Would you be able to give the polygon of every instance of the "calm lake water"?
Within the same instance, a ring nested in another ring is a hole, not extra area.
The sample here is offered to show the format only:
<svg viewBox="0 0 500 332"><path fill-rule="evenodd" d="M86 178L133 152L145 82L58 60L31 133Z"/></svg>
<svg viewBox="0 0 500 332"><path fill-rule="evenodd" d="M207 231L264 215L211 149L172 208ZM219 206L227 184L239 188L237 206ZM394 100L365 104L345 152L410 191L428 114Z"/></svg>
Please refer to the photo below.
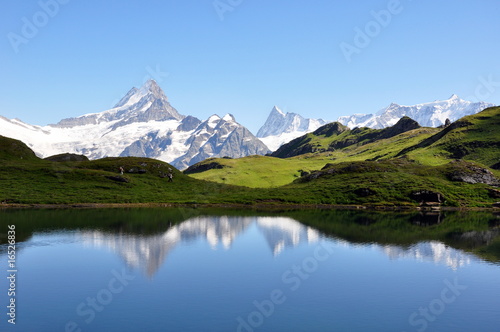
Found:
<svg viewBox="0 0 500 332"><path fill-rule="evenodd" d="M467 214L452 213L431 215L341 211L250 212L167 209L111 210L17 210L0 211L1 240L0 331L360 331L500 331L500 266L496 254L475 255L482 247L487 251L498 238L499 217L489 213ZM15 326L8 323L9 287L7 233L9 225L16 225Z"/></svg>

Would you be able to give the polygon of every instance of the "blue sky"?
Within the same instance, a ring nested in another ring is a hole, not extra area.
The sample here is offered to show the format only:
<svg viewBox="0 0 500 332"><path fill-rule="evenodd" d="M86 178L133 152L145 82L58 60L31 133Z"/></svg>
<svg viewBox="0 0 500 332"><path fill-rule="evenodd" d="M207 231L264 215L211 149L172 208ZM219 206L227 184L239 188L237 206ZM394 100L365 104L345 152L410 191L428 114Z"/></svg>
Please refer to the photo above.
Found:
<svg viewBox="0 0 500 332"><path fill-rule="evenodd" d="M500 21L498 17L500 3L496 0L431 1L427 0L354 1L242 0L150 0L135 1L101 0L2 0L0 15L0 115L39 125L57 122L61 119L109 109L133 86L140 86L146 78L155 78L167 95L171 103L180 113L206 119L209 115L232 113L237 120L255 133L264 122L273 106L308 117L336 120L341 115L375 112L393 102L407 105L447 98L454 93L464 98L500 103Z"/></svg>

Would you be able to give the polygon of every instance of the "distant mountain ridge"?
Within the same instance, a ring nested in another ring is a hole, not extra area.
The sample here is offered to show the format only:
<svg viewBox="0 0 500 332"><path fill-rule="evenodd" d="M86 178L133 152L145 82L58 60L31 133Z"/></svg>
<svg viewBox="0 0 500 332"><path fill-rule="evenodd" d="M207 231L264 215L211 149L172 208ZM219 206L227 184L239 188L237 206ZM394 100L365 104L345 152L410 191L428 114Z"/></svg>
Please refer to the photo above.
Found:
<svg viewBox="0 0 500 332"><path fill-rule="evenodd" d="M421 126L428 127L438 127L444 124L447 118L452 122L457 120L465 116L475 114L485 109L495 105L484 102L473 102L464 100L453 94L449 99L407 106L401 105L394 103L374 114L357 114L339 117L337 121L350 128L361 127L367 127L375 129L382 129L394 125L402 116L407 116L418 122Z"/></svg>
<svg viewBox="0 0 500 332"><path fill-rule="evenodd" d="M484 102L473 102L464 100L454 94L449 99L407 106L392 103L387 107L372 114L357 114L339 117L336 121L352 129L358 127L366 127L374 129L381 129L393 126L402 118L406 116L416 121L423 127L438 127L444 125L447 119L453 122L465 116L475 114L485 109L495 105ZM284 113L276 105L272 110L265 123L259 130L256 136L270 148L270 150L275 151L281 146L303 135L314 131L323 125L329 122L322 119L305 118L298 114L294 113Z"/></svg>
<svg viewBox="0 0 500 332"><path fill-rule="evenodd" d="M74 118L63 119L59 123L41 127L26 124L19 120L10 120L0 116L0 131L2 135L23 141L41 157L46 157L63 153L81 154L93 159L111 156L132 156L153 158L168 162L181 170L208 157L229 157L236 158L254 154L263 155L271 151L247 129L237 122L231 114L221 117L214 115L204 122L194 117L181 115L169 102L165 94L154 80L149 80L140 88L133 88L111 109L103 112L87 114Z"/></svg>
<svg viewBox="0 0 500 332"><path fill-rule="evenodd" d="M154 158L171 163L176 167L184 169L207 158L216 157L227 157L236 158L251 155L263 155L278 150L281 146L316 130L328 122L322 119L306 118L296 113L285 113L276 106L272 109L266 121L255 136L246 128L237 122L230 113L222 117L215 115L204 121L192 116L183 115L174 108L158 84L153 80L149 80L140 88L132 87L113 108L102 112L86 114L78 117L63 119L56 124L41 126L27 124L17 119L8 119L0 116L0 134L23 141L41 157L66 153L81 154L93 159L111 156L133 156ZM337 122L350 128L363 127L378 129L390 127L406 116L416 121L422 126L436 127L444 124L447 119L454 121L464 116L477 113L493 105L485 102L472 102L464 100L453 94L449 99L410 106L404 106L394 103L374 114L358 114L340 117Z"/></svg>
<svg viewBox="0 0 500 332"><path fill-rule="evenodd" d="M283 144L288 142L295 138L312 131L327 123L327 121L320 119L313 119L305 118L298 114L294 113L285 113L276 106L274 106L264 125L259 130L256 136L263 142L273 151L279 148Z"/></svg>

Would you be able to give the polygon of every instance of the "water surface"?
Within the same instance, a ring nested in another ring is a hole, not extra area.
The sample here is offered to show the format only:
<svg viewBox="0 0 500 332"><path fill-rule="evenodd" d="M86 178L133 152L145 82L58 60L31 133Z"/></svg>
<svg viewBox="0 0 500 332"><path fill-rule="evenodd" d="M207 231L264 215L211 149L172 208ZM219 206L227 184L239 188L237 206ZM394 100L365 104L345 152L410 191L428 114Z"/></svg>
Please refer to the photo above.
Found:
<svg viewBox="0 0 500 332"><path fill-rule="evenodd" d="M500 331L500 267L494 255L477 256L477 248L486 247L497 240L497 216L489 214L467 215L398 215L338 211L264 212L206 211L194 210L135 209L127 210L29 210L0 212L2 233L6 233L8 224L16 224L17 249L16 326L7 323L7 310L2 310L1 331L344 331ZM7 275L7 246L1 244L1 274ZM6 308L8 283L1 282L1 308Z"/></svg>

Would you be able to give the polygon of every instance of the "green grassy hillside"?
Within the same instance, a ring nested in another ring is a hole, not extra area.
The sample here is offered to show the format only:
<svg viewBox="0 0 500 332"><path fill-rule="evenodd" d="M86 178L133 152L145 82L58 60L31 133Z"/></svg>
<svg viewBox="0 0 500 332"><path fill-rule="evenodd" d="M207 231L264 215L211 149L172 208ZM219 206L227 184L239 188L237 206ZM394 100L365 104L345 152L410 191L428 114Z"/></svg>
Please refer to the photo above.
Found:
<svg viewBox="0 0 500 332"><path fill-rule="evenodd" d="M279 160L249 157L229 161L222 159L213 159L200 163L197 167L209 162L231 167L214 168L190 175L196 178L230 184L237 184L265 188L288 184L299 176L299 170L310 171L319 169L328 163L353 162L383 160L405 157L425 166L435 166L444 165L455 159L462 159L498 169L500 160L500 107L493 107L477 114L463 118L446 128L414 128L411 121L406 120L394 131L394 127L381 130L375 130L367 128L359 128L352 130L337 124L329 124L312 133L303 136L282 147L275 155L293 155L301 151L310 151L298 156ZM496 176L500 173L494 170ZM268 169L267 173L261 170Z"/></svg>
<svg viewBox="0 0 500 332"><path fill-rule="evenodd" d="M492 107L474 115L467 116L459 120L437 133L427 138L421 142L401 151L398 155L407 155L423 163L432 164L443 164L447 162L451 159L460 159L478 162L489 167L493 167L500 162L500 107Z"/></svg>
<svg viewBox="0 0 500 332"><path fill-rule="evenodd" d="M329 123L319 128L315 131L298 138L282 146L271 155L275 157L284 158L292 157L313 152L320 152L335 151L352 146L359 146L393 137L405 132L420 128L417 122L407 117L402 117L394 126L383 129L357 128L351 130L347 127L337 122Z"/></svg>
<svg viewBox="0 0 500 332"><path fill-rule="evenodd" d="M154 159L129 157L119 158L107 158L91 161L80 161L56 162L37 158L33 152L22 142L6 138L0 136L0 203L55 204L94 203L147 203L151 202L162 203L228 203L249 201L247 197L253 198L251 191L243 191L238 187L194 179L184 174L168 164ZM173 182L169 182L167 176L171 168L173 175ZM125 173L120 175L120 167L124 167Z"/></svg>
<svg viewBox="0 0 500 332"><path fill-rule="evenodd" d="M398 135L368 143L363 141L335 151L310 153L286 159L258 156L236 159L210 159L193 167L195 173L187 176L167 163L152 159L131 157L76 161L72 158L57 158L53 161L40 159L22 142L0 137L0 203L52 204L102 203L240 204L249 205L316 204L343 205L400 205L416 206L427 200L422 198L426 195L439 197L440 203L446 206L490 207L500 199L500 191L494 187L500 182L494 175L500 175L495 169L494 174L480 164L463 161L442 163L447 160L444 151L454 144L439 146L437 142L443 142L463 127L448 129L446 136L441 129L418 128ZM417 159L419 150L426 152L433 148L434 159L427 164ZM485 160L493 161L498 151L493 148L485 149ZM469 130L461 133L466 136L471 132L478 136L475 125L469 125ZM440 138L425 146L420 146L441 132ZM169 182L166 174L173 172L173 182ZM405 148L410 152L396 158ZM124 175L120 174L120 168L124 168Z"/></svg>
<svg viewBox="0 0 500 332"><path fill-rule="evenodd" d="M212 158L199 163L198 166L213 166L217 168L199 172L192 168L184 172L194 178L222 183L247 186L253 188L270 188L282 186L290 183L300 177L302 172L309 172L313 170L321 168L331 160L327 155L310 158L307 156L300 156L292 158L283 159L269 156L252 156L236 159L228 159L224 158L218 159Z"/></svg>
<svg viewBox="0 0 500 332"><path fill-rule="evenodd" d="M0 135L0 160L23 160L34 161L38 160L38 159L33 151L23 143L17 140L5 137Z"/></svg>

